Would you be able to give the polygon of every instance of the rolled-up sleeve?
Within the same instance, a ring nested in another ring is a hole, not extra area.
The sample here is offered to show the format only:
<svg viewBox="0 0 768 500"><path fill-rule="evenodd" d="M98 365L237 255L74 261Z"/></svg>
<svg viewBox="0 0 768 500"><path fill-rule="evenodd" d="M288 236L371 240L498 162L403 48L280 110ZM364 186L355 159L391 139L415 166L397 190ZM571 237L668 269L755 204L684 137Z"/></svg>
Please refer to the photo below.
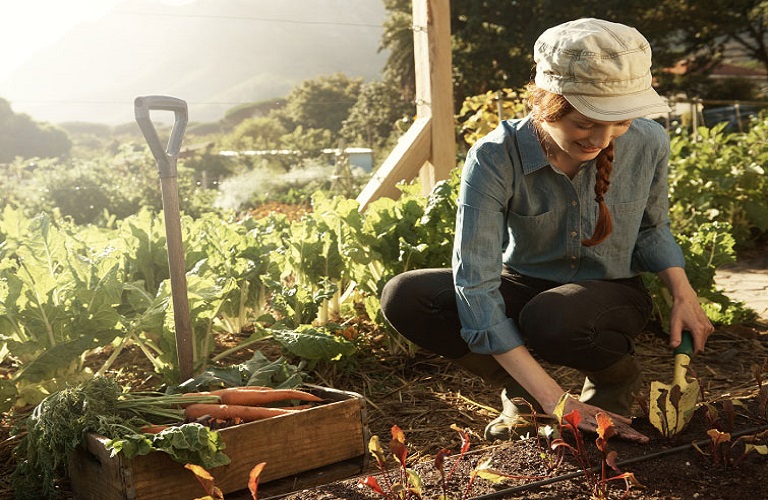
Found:
<svg viewBox="0 0 768 500"><path fill-rule="evenodd" d="M504 302L499 289L501 281L502 259L502 250L505 228L505 214L507 199L508 174L512 171L509 158L502 154L494 155L492 151L473 149L468 155L463 171L456 225L456 237L454 242L453 269L458 311L462 326L461 334L472 352L484 354L500 354L523 344L523 339L514 321L506 316Z"/></svg>

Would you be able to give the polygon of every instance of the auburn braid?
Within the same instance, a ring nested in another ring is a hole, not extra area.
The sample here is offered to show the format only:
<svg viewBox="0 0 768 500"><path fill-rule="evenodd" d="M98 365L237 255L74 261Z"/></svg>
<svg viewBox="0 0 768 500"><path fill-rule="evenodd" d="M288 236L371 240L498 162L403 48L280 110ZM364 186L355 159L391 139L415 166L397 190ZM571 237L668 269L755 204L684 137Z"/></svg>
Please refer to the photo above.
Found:
<svg viewBox="0 0 768 500"><path fill-rule="evenodd" d="M607 147L600 152L596 159L596 179L594 188L595 196L595 200L598 204L599 208L599 212L597 222L592 236L588 239L582 240L582 244L587 247L596 245L602 242L609 236L612 231L612 220L607 206L604 200L604 196L608 189L610 184L610 176L613 167L614 153L614 145L612 140Z"/></svg>

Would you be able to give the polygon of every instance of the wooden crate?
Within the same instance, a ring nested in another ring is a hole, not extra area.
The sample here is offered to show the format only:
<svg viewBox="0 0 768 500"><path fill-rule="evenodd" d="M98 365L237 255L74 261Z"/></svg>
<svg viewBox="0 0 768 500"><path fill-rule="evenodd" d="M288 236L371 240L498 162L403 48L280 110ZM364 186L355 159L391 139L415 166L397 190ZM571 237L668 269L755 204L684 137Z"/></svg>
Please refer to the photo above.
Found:
<svg viewBox="0 0 768 500"><path fill-rule="evenodd" d="M309 386L306 390L323 398L326 403L303 411L222 429L220 433L226 443L225 453L230 457L232 463L210 470L216 485L226 494L246 489L250 470L261 461L267 463L260 477L260 488L270 489L271 484L282 485L282 490L290 491L293 484L298 488L335 480L362 472L367 462L367 433L364 400L359 394L313 386ZM106 438L92 433L87 435L85 444L69 459L69 470L73 495L76 500L166 500L171 498L190 499L204 496L204 491L191 471L162 452L155 452L128 460L118 455L112 458L105 446Z"/></svg>

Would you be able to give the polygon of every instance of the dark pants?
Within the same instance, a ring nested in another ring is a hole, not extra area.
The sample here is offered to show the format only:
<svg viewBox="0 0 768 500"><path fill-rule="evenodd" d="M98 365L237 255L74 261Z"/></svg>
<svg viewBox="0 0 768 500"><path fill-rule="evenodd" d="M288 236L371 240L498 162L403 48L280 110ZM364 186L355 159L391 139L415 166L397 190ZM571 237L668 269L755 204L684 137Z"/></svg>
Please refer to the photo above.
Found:
<svg viewBox="0 0 768 500"><path fill-rule="evenodd" d="M545 361L574 368L585 372L601 370L613 364L626 355L634 352L633 338L644 329L652 310L652 300L640 277L609 281L594 280L562 285L558 283L529 277L505 270L502 274L500 289L506 305L506 313L518 326L529 349ZM381 305L384 316L399 333L417 345L450 359L457 359L470 351L461 334L451 269L425 269L406 272L397 276L387 283L382 292Z"/></svg>

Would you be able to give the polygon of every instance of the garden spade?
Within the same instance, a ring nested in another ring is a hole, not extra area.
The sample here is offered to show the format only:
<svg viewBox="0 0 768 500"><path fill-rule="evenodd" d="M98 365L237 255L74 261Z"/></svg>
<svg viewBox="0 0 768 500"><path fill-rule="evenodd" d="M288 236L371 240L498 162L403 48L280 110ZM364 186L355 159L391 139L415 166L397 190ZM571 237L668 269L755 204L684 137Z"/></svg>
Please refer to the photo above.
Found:
<svg viewBox="0 0 768 500"><path fill-rule="evenodd" d="M674 349L674 368L672 384L667 385L655 380L651 383L649 420L665 437L671 437L681 432L692 417L699 399L700 389L699 383L696 379L689 383L686 376L693 352L691 332L683 331L681 345Z"/></svg>
<svg viewBox="0 0 768 500"><path fill-rule="evenodd" d="M176 162L188 119L187 103L177 98L165 96L144 96L135 98L134 104L136 120L157 163L161 182L162 198L168 255L171 290L174 312L176 344L181 381L185 381L193 376L193 341L186 284L184 251L182 245ZM152 110L170 111L174 113L174 123L166 148L162 146L159 137L150 117Z"/></svg>

